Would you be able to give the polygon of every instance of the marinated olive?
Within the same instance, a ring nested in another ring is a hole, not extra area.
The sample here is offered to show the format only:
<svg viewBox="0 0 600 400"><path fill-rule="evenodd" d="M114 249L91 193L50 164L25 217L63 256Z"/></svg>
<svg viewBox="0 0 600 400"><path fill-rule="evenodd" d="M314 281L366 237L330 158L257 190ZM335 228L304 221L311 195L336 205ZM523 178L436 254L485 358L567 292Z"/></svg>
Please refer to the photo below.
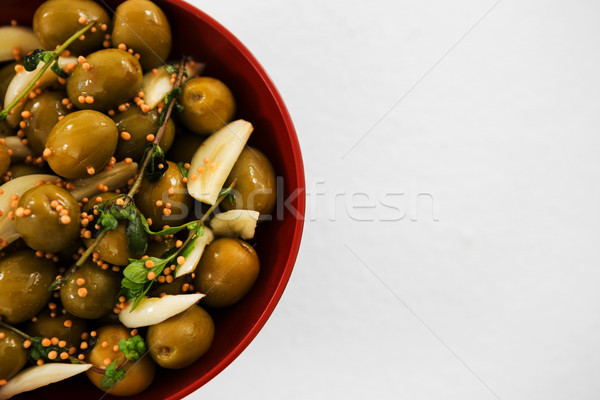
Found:
<svg viewBox="0 0 600 400"><path fill-rule="evenodd" d="M220 238L211 243L204 251L196 269L195 288L206 295L202 302L210 307L219 308L231 305L239 301L251 288L257 279L260 268L259 259L253 247L240 239L226 238Z"/></svg>
<svg viewBox="0 0 600 400"><path fill-rule="evenodd" d="M23 347L23 339L15 333L9 330L0 328L0 379L9 379L19 372L27 362L27 352Z"/></svg>
<svg viewBox="0 0 600 400"><path fill-rule="evenodd" d="M88 30L84 36L84 40L75 40L69 47L71 54L76 55L87 54L101 47L105 36L109 31L111 21L108 15L101 6L92 1L82 0L52 0L44 3L35 11L33 23L33 29L41 44L48 50L53 50L64 42L75 33L84 27L85 22L96 21L95 30Z"/></svg>
<svg viewBox="0 0 600 400"><path fill-rule="evenodd" d="M1 143L0 144L0 176L3 176L8 171L10 166L11 160L10 154L5 144Z"/></svg>
<svg viewBox="0 0 600 400"><path fill-rule="evenodd" d="M215 326L210 315L200 307L195 305L185 311L149 328L146 339L151 356L158 365L165 368L174 369L184 368L192 364L208 351L214 338Z"/></svg>
<svg viewBox="0 0 600 400"><path fill-rule="evenodd" d="M118 137L118 132L115 124L110 118L103 114L95 111L88 110L72 113L66 116L53 127L46 141L46 147L50 152L47 161L52 170L59 175L71 179L84 178L101 171L111 158L116 148Z"/></svg>
<svg viewBox="0 0 600 400"><path fill-rule="evenodd" d="M46 140L51 130L58 122L60 117L70 113L62 101L66 98L66 94L59 92L45 92L28 101L25 106L24 110L32 115L27 119L25 128L23 129L31 147L37 156L41 156L44 149Z"/></svg>
<svg viewBox="0 0 600 400"><path fill-rule="evenodd" d="M184 84L181 99L181 103L184 107L183 111L179 116L183 124L191 131L197 134L206 135L212 133L221 128L231 121L235 113L235 101L232 92L224 83L217 79L209 77L196 77L188 81Z"/></svg>
<svg viewBox="0 0 600 400"><path fill-rule="evenodd" d="M113 21L112 43L115 48L124 43L129 48L140 54L140 61L145 71L163 64L171 51L171 31L169 23L163 11L151 1L143 0L128 0L117 7Z"/></svg>
<svg viewBox="0 0 600 400"><path fill-rule="evenodd" d="M276 186L276 176L272 165L268 159L263 153L256 149L251 147L246 147L242 152L234 165L232 170L224 186L227 187L235 180L236 184L232 192L233 201L223 201L223 207L227 210L237 209L254 210L260 212L260 214L270 214L273 210L275 206L277 193Z"/></svg>
<svg viewBox="0 0 600 400"><path fill-rule="evenodd" d="M138 106L132 106L124 112L116 115L113 118L119 132L119 139L115 156L119 161L128 157L137 162L142 159L146 146L150 142L146 139L149 134L156 135L161 125L159 119L158 111L153 110L145 114ZM160 146L164 152L168 151L172 144L175 136L175 126L171 118L169 119L160 142Z"/></svg>
<svg viewBox="0 0 600 400"><path fill-rule="evenodd" d="M177 239L173 237L156 236L151 238L155 240L150 240L146 252L150 257L155 257L162 258L163 254L172 249L176 246Z"/></svg>
<svg viewBox="0 0 600 400"><path fill-rule="evenodd" d="M4 104L5 97L7 89L10 83L16 74L15 67L18 64L14 63L10 63L0 68L0 105Z"/></svg>
<svg viewBox="0 0 600 400"><path fill-rule="evenodd" d="M93 53L86 57L86 63L79 63L67 81L67 92L70 100L77 108L104 111L117 107L137 95L142 83L142 71L139 61L128 52L117 49L105 49Z"/></svg>
<svg viewBox="0 0 600 400"><path fill-rule="evenodd" d="M120 274L107 269L105 270L88 260L75 272L61 288L60 293L62 303L65 309L70 313L80 318L91 319L100 318L114 307L119 290L121 286L120 282L121 278Z"/></svg>
<svg viewBox="0 0 600 400"><path fill-rule="evenodd" d="M131 396L139 393L145 390L152 382L154 378L156 367L150 358L146 357L142 357L137 362L128 362L123 368L126 372L125 377L114 385L110 390L102 389L100 382L103 375L88 369L86 373L91 382L100 389L107 391L112 395L119 396ZM107 366L106 361L111 363L115 360L118 360L116 365L121 366L125 361L125 356L119 351L115 349L121 339L127 339L131 337L130 332L122 326L118 325L111 325L100 328L97 333L98 344L94 348L88 355L88 361L96 367L104 369ZM106 342L106 346L101 345Z"/></svg>
<svg viewBox="0 0 600 400"><path fill-rule="evenodd" d="M47 303L52 293L48 290L57 275L57 269L54 263L43 258L36 257L33 251L23 249L8 256L0 261L0 314L5 322L12 324L23 322L35 316Z"/></svg>
<svg viewBox="0 0 600 400"><path fill-rule="evenodd" d="M152 225L155 230L160 230L165 225L173 226L182 224L186 221L192 210L193 204L193 198L187 193L187 185L183 181L183 176L178 166L174 163L167 161L168 169L157 183L151 183L144 180L135 199L136 204L142 214L146 217L152 219Z"/></svg>
<svg viewBox="0 0 600 400"><path fill-rule="evenodd" d="M52 174L52 171L46 168L22 163L17 164L10 165L9 172L11 172L10 178L13 179L23 176L38 174Z"/></svg>
<svg viewBox="0 0 600 400"><path fill-rule="evenodd" d="M14 130L6 120L2 120L1 122L0 120L0 138L11 136L15 134Z"/></svg>
<svg viewBox="0 0 600 400"><path fill-rule="evenodd" d="M66 341L68 346L78 346L81 341L81 336L86 329L86 321L67 313L63 313L58 309L46 309L37 315L36 318L28 322L24 329L25 332L32 336L52 338L54 337Z"/></svg>
<svg viewBox="0 0 600 400"><path fill-rule="evenodd" d="M176 163L190 163L196 151L205 139L205 137L184 131L180 131L178 130L176 134L177 140L174 141L166 157Z"/></svg>
<svg viewBox="0 0 600 400"><path fill-rule="evenodd" d="M127 238L127 221L119 221L117 229L108 232L96 247L95 252L99 254L100 259L108 263L120 266L125 266L129 264L129 258L135 258L135 256L129 252ZM87 247L91 246L95 239L84 239L84 242Z"/></svg>
<svg viewBox="0 0 600 400"><path fill-rule="evenodd" d="M72 244L79 236L79 217L81 212L77 201L67 190L51 184L46 184L33 187L24 193L19 199L17 208L15 212L15 223L17 230L28 246L36 250L53 253L63 250Z"/></svg>

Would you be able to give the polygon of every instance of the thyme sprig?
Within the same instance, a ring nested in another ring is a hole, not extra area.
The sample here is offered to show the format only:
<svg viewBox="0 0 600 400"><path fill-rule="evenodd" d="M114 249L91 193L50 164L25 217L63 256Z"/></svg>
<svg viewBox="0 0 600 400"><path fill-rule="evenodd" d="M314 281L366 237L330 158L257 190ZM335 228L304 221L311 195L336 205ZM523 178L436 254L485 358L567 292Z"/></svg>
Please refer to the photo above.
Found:
<svg viewBox="0 0 600 400"><path fill-rule="evenodd" d="M24 66L27 71L34 71L38 66L40 62L44 62L44 64L25 89L8 105L0 112L0 121L6 119L12 109L31 91L48 68L50 68L60 77L64 78L65 74L59 66L57 60L61 53L66 50L71 43L76 40L95 25L95 21L94 20L75 33L60 46L60 47L53 51L36 50L30 55L25 58Z"/></svg>

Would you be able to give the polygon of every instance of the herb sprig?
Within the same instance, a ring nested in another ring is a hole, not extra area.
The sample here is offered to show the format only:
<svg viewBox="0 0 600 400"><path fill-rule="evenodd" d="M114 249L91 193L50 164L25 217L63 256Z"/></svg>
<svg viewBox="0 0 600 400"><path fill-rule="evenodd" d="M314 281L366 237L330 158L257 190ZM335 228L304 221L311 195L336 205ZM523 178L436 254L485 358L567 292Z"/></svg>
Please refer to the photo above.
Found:
<svg viewBox="0 0 600 400"><path fill-rule="evenodd" d="M61 45L60 47L53 51L36 50L31 54L25 57L24 66L27 71L34 71L38 66L40 62L45 62L43 66L34 77L26 88L9 104L0 112L0 121L6 119L12 109L31 91L48 68L51 68L53 72L63 79L67 76L58 65L57 59L67 48L72 42L76 40L95 25L95 21L92 21L74 34Z"/></svg>

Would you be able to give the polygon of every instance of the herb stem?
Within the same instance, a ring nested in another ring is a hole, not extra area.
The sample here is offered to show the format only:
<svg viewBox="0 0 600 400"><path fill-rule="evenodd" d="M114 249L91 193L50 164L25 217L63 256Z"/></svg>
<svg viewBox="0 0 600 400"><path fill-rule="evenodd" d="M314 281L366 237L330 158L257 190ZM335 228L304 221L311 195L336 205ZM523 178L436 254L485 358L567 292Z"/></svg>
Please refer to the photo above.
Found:
<svg viewBox="0 0 600 400"><path fill-rule="evenodd" d="M18 329L11 326L5 323L0 321L0 328L3 328L8 330L18 335L24 339L29 340L33 339L32 338L32 337L23 332Z"/></svg>
<svg viewBox="0 0 600 400"><path fill-rule="evenodd" d="M79 38L83 34L89 30L96 23L93 21L81 29L74 34L57 49L51 53L53 54L49 62L45 63L31 81L29 85L4 109L0 113L0 121L6 118L14 107L34 88L39 80L45 72L57 59L60 55L71 43Z"/></svg>

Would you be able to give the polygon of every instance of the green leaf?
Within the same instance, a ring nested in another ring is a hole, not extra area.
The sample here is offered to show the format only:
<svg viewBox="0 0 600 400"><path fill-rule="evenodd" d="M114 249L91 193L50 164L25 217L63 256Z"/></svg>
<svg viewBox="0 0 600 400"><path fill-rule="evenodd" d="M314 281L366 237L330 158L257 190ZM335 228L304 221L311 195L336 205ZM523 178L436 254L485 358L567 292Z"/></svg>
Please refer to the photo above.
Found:
<svg viewBox="0 0 600 400"><path fill-rule="evenodd" d="M179 226L167 228L157 232L151 231L147 223L143 225L146 232L147 233L156 236L173 235L177 233L186 228L189 230L193 230L197 224L195 220L191 222L187 223Z"/></svg>
<svg viewBox="0 0 600 400"><path fill-rule="evenodd" d="M35 70L40 62L48 60L52 57L52 52L41 50L43 49L36 49L29 55L25 57L24 62L24 66L25 70L30 72ZM50 57L47 56L50 54Z"/></svg>
<svg viewBox="0 0 600 400"><path fill-rule="evenodd" d="M51 67L51 70L58 76L62 78L68 78L69 75L59 66L58 62L54 62Z"/></svg>
<svg viewBox="0 0 600 400"><path fill-rule="evenodd" d="M164 66L167 73L172 74L176 74L178 71L178 67L172 64L168 64Z"/></svg>
<svg viewBox="0 0 600 400"><path fill-rule="evenodd" d="M100 384L101 388L106 390L110 389L116 385L116 383L124 378L126 374L126 371L121 369L117 369L116 365L117 365L118 360L114 360L110 365L105 368L105 374L102 378Z"/></svg>
<svg viewBox="0 0 600 400"><path fill-rule="evenodd" d="M145 169L145 177L150 183L154 183L159 181L167 170L169 166L164 155L164 152L158 144L154 144L147 149L150 153L150 159ZM162 164L162 168L158 167Z"/></svg>
<svg viewBox="0 0 600 400"><path fill-rule="evenodd" d="M98 220L98 224L102 226L105 230L112 231L117 229L118 225L118 221L111 213L107 212L101 211Z"/></svg>
<svg viewBox="0 0 600 400"><path fill-rule="evenodd" d="M146 348L144 340L138 335L125 339L121 338L118 345L120 350L125 356L129 360L136 361L146 352Z"/></svg>
<svg viewBox="0 0 600 400"><path fill-rule="evenodd" d="M188 177L188 169L185 168L183 162L182 162L177 163L177 164L183 177Z"/></svg>
<svg viewBox="0 0 600 400"><path fill-rule="evenodd" d="M133 261L123 270L123 274L125 278L134 283L143 284L147 282L147 275L149 271L145 266L145 262L148 260L154 260L154 258L147 258Z"/></svg>
<svg viewBox="0 0 600 400"><path fill-rule="evenodd" d="M146 250L148 244L148 240L145 232L144 225L142 221L144 218L138 213L134 214L134 218L129 221L126 231L128 243L128 249L131 254L135 256L140 256L144 254Z"/></svg>

